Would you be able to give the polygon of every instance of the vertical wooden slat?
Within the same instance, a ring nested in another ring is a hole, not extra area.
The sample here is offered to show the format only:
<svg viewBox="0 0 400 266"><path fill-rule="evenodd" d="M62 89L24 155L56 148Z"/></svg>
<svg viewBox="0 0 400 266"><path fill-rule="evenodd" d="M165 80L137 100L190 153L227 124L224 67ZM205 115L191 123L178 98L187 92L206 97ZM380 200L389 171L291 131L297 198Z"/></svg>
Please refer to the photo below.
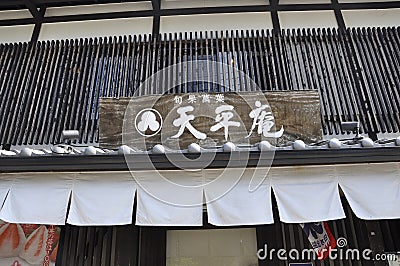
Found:
<svg viewBox="0 0 400 266"><path fill-rule="evenodd" d="M385 57L388 62L389 66L388 73L386 74L389 80L389 88L387 88L389 96L394 107L394 115L396 123L396 127L399 132L400 128L400 92L398 89L400 86L400 53L393 53L393 51L399 50L400 46L396 42L394 38L393 29L379 28L377 30L377 38L383 41L383 46L385 53Z"/></svg>
<svg viewBox="0 0 400 266"><path fill-rule="evenodd" d="M89 75L97 75L92 69L97 66L96 49L98 47L97 38L95 39L85 39L84 46L84 54L80 63L79 70L79 75L75 86L77 91L73 105L71 111L71 116L69 124L65 125L65 128L72 129L80 131L80 139L77 141L81 143L83 136L81 135L86 135L86 132L82 132L80 125L80 116L82 116L82 110L84 110L88 99L89 92L90 80Z"/></svg>
<svg viewBox="0 0 400 266"><path fill-rule="evenodd" d="M76 129L74 128L70 128L70 122L73 111L77 101L76 96L81 89L77 86L77 82L81 73L81 69L83 66L83 61L85 57L85 54L87 46L83 44L85 40L81 39L74 44L77 46L77 53L73 65L71 65L71 78L67 86L69 88L69 92L66 96L66 99L62 113L62 117L60 123L61 130L65 130Z"/></svg>
<svg viewBox="0 0 400 266"><path fill-rule="evenodd" d="M107 73L105 77L104 89L102 94L106 97L112 97L112 89L113 77L114 63L117 47L117 40L115 36L109 38L109 57L107 57L106 72Z"/></svg>
<svg viewBox="0 0 400 266"><path fill-rule="evenodd" d="M26 53L31 51L26 44L18 44L13 47L11 55L8 60L8 64L3 65L5 69L4 74L3 81L1 84L5 93L2 93L2 103L0 107L0 114L3 114L2 122L0 126L1 132L4 132L2 144L16 144L19 142L16 138L23 128L18 127L17 132L10 131L9 128L14 126L20 119L19 112L20 107L19 103L21 100L22 90L12 89L20 84L23 79L23 74L27 72L29 61L26 57Z"/></svg>
<svg viewBox="0 0 400 266"><path fill-rule="evenodd" d="M260 59L262 62L262 78L264 81L264 90L271 91L272 89L277 87L276 84L273 84L276 78L276 73L270 61L269 48L266 35L264 30L262 30L258 36L259 50L261 54L260 55Z"/></svg>
<svg viewBox="0 0 400 266"><path fill-rule="evenodd" d="M311 42L312 57L316 59L314 60L316 68L315 69L316 74L314 76L317 80L318 87L319 91L321 106L322 115L328 119L328 121L333 120L332 115L330 108L328 95L327 92L327 87L323 78L322 79L323 74L323 70L321 64L320 65L321 60L319 55L318 42L318 41L315 30L313 30L311 35L309 31L309 33L312 37ZM327 129L326 129L328 134L335 134L333 129L331 123L327 123Z"/></svg>
<svg viewBox="0 0 400 266"><path fill-rule="evenodd" d="M378 126L374 118L376 113L374 109L373 103L369 102L370 96L369 98L368 92L365 91L366 86L367 78L361 64L362 64L361 59L364 55L360 54L357 46L358 44L357 40L355 39L356 35L354 30L348 29L345 36L346 38L346 44L348 44L347 48L353 62L352 67L353 74L355 78L356 89L361 100L361 107L363 111L363 115L366 122L364 125L366 132L378 132Z"/></svg>
<svg viewBox="0 0 400 266"><path fill-rule="evenodd" d="M68 73L70 70L70 63L72 55L74 50L73 41L68 40L65 42L64 53L60 70L55 87L57 88L57 92L53 97L53 101L52 106L49 117L49 128L48 133L46 136L48 143L56 143L55 138L57 135L57 129L58 119L60 115L60 111L62 103L63 98L65 94L65 85Z"/></svg>
<svg viewBox="0 0 400 266"><path fill-rule="evenodd" d="M382 89L378 93L380 92L383 99L383 103L386 108L382 111L386 111L386 115L391 127L391 132L399 132L398 122L399 123L398 117L394 114L399 112L398 107L392 102L393 96L392 90L394 83L394 79L397 75L395 68L392 68L392 52L387 52L387 44L384 38L379 38L379 32L374 28L371 30L369 27L367 30L367 34L371 44L370 48L372 51L376 51L376 55L374 54L372 55L375 62L378 61L378 64L374 65L377 73L378 82L380 82Z"/></svg>
<svg viewBox="0 0 400 266"><path fill-rule="evenodd" d="M125 79L126 79L126 92L125 97L132 97L134 93L135 89L134 85L135 75L137 74L136 65L137 55L136 40L136 36L133 37L129 35L128 38L128 43L129 49L128 54L127 71Z"/></svg>
<svg viewBox="0 0 400 266"><path fill-rule="evenodd" d="M139 35L137 42L136 48L135 65L135 73L134 84L133 89L134 95L139 95L140 92L139 91L140 80L142 68L142 61L141 63L143 52L142 54L143 46L142 41L142 37Z"/></svg>
<svg viewBox="0 0 400 266"><path fill-rule="evenodd" d="M128 45L126 36L122 36L124 37L120 37L121 47L122 47L120 51L119 58L118 68L117 73L118 75L116 85L116 93L115 91L116 98L123 97L124 97L124 75L127 70L126 62L127 56L127 45Z"/></svg>
<svg viewBox="0 0 400 266"><path fill-rule="evenodd" d="M235 88L233 80L232 61L231 51L230 46L229 35L228 31L225 31L225 39L223 40L226 50L224 58L225 58L226 70L225 69L227 83L228 91L235 91Z"/></svg>
<svg viewBox="0 0 400 266"><path fill-rule="evenodd" d="M89 142L89 128L89 120L92 116L92 112L93 100L97 94L101 94L101 89L103 83L101 77L103 77L104 70L107 58L105 56L107 48L109 45L106 38L100 38L99 40L95 39L94 44L95 57L93 53L92 63L87 73L86 85L85 87L83 101L81 105L79 110L80 116L76 126L81 132L80 142L86 143Z"/></svg>
<svg viewBox="0 0 400 266"><path fill-rule="evenodd" d="M265 78L263 78L260 72L261 72L260 58L262 58L261 56L261 52L258 48L257 42L257 38L254 33L254 30L251 30L251 35L249 36L252 40L250 44L251 45L252 55L252 63L254 67L254 74L256 79L256 83L258 87L257 89L262 89L263 87L263 82L265 82ZM266 87L264 84L264 88Z"/></svg>
<svg viewBox="0 0 400 266"><path fill-rule="evenodd" d="M243 66L243 52L240 45L240 35L238 30L236 30L235 33L236 38L232 38L232 43L234 58L234 66L236 75L237 83L237 90L240 91L245 91L246 89L245 75L243 71L244 67ZM232 35L234 34L232 30Z"/></svg>
<svg viewBox="0 0 400 266"><path fill-rule="evenodd" d="M32 116L36 115L33 111L33 106L37 99L39 89L37 85L42 76L43 63L42 60L45 56L46 45L43 41L38 47L38 51L36 55L32 66L30 70L32 73L30 77L29 86L26 86L24 92L24 96L18 99L18 101L22 98L22 101L14 106L18 106L18 110L14 110L20 119L15 123L8 127L9 132L14 132L14 128L19 128L18 142L24 145L28 144L26 140L26 135L31 127L32 126L31 122ZM16 134L13 136L16 137Z"/></svg>
<svg viewBox="0 0 400 266"><path fill-rule="evenodd" d="M219 87L215 84L218 84L217 63L217 55L215 54L216 48L214 48L215 42L214 38L213 37L213 33L214 32L210 31L210 47L211 55L210 53L211 59L211 66L210 70L211 80L212 87L211 87L210 91L215 92L217 87Z"/></svg>
<svg viewBox="0 0 400 266"><path fill-rule="evenodd" d="M295 31L293 28L292 30L293 31L287 30L286 34L286 38L283 39L286 41L286 50L289 60L289 69L291 69L292 75L291 75L293 87L293 90L301 90L303 89L302 82L302 78L300 72L300 62L298 61L298 57L296 49L297 44L295 42Z"/></svg>
<svg viewBox="0 0 400 266"><path fill-rule="evenodd" d="M358 53L360 54L359 61L363 69L362 74L365 75L365 79L362 79L363 85L363 90L366 94L367 100L372 117L377 126L376 131L387 132L387 125L383 119L382 115L380 114L381 108L380 98L379 97L374 89L375 86L377 86L376 79L374 79L374 74L372 70L371 72L370 65L368 62L370 60L368 52L366 48L366 44L363 41L362 37L363 33L361 31L359 27L358 29L353 31L353 35L355 40L355 44L357 48Z"/></svg>
<svg viewBox="0 0 400 266"><path fill-rule="evenodd" d="M79 53L80 53L79 44L79 40L74 40L72 44L73 49L72 50L72 54L67 63L67 69L66 74L62 83L61 86L63 90L62 97L60 97L56 115L54 122L55 126L54 131L54 138L53 140L55 144L61 142L61 135L64 125L65 116L69 103L71 97L71 93L73 89L71 87L71 82L73 77L75 73L74 68L76 65Z"/></svg>
<svg viewBox="0 0 400 266"><path fill-rule="evenodd" d="M39 76L38 86L39 90L37 97L32 104L33 105L33 109L32 113L34 114L31 119L31 123L30 130L25 133L26 142L30 144L38 144L36 140L34 143L34 138L38 139L37 138L38 133L37 130L38 125L40 122L43 111L44 102L47 102L47 94L48 90L44 87L48 79L50 70L51 70L55 55L54 54L54 40L51 44L49 41L46 44L45 59L44 57L43 64L45 65L42 71L44 75L40 78Z"/></svg>
<svg viewBox="0 0 400 266"><path fill-rule="evenodd" d="M323 43L322 41L324 55L325 59L325 63L328 67L329 79L328 78L329 89L328 89L330 97L333 99L333 105L330 105L338 112L334 115L339 124L343 121L343 117L348 113L346 105L344 100L340 96L341 86L338 75L337 71L337 67L335 59L336 55L332 51L332 46L329 40L328 34L324 28L322 31L322 37Z"/></svg>
<svg viewBox="0 0 400 266"><path fill-rule="evenodd" d="M298 87L295 68L294 61L291 53L290 40L290 31L289 29L286 31L282 30L281 38L279 40L281 41L280 45L282 53L283 59L284 57L283 65L286 70L287 68L286 76L287 74L287 78L290 83L290 87L286 89L293 90L298 90Z"/></svg>
<svg viewBox="0 0 400 266"><path fill-rule="evenodd" d="M161 36L163 35L159 34L157 36L157 56L156 60L155 73L158 73L158 77L156 81L156 88L157 94L160 94L169 91L167 90L168 88L166 82L166 78L165 71L162 70L165 68L164 64L167 60L166 61L167 58Z"/></svg>
<svg viewBox="0 0 400 266"><path fill-rule="evenodd" d="M12 120L19 119L16 117L14 117L14 113L9 110L15 106L14 100L19 100L18 98L14 99L13 95L17 92L11 88L12 85L15 79L15 75L16 67L20 65L20 61L26 48L25 44L25 48L20 44L15 44L12 48L11 54L8 61L9 61L5 68L4 76L2 81L1 86L4 87L4 92L1 98L6 100L0 105L0 114L3 114L4 117L2 123L0 123L0 132L4 132L3 140L2 144L16 144L10 142L10 133L7 129L10 123L15 122Z"/></svg>
<svg viewBox="0 0 400 266"><path fill-rule="evenodd" d="M349 73L346 76L348 81L346 84L347 91L351 98L354 107L356 119L355 120L360 122L360 132L364 132L368 131L366 128L367 124L366 117L363 110L362 103L363 100L357 88L358 84L357 77L354 73L352 52L351 51L346 40L347 36L347 32L340 30L337 35L338 48L343 54L342 62L342 66L346 69L345 73ZM334 38L336 36L334 31Z"/></svg>
<svg viewBox="0 0 400 266"><path fill-rule="evenodd" d="M354 94L350 94L348 90L352 91L351 86L349 75L349 70L347 69L347 65L344 60L345 56L342 50L342 48L337 38L336 31L335 28L332 32L328 31L327 39L330 44L332 58L335 62L336 67L335 70L335 81L338 88L338 92L340 96L340 100L345 108L346 112L342 114L344 117L345 121L359 121L358 113L355 109L356 103L354 96Z"/></svg>
<svg viewBox="0 0 400 266"><path fill-rule="evenodd" d="M254 49L251 44L250 41L250 35L248 30L247 30L245 35L246 37L246 43L245 41L246 46L245 46L248 53L247 59L249 75L252 81L251 83L250 81L250 89L251 91L255 91L256 89L255 85L258 84L258 78L256 75L255 65L254 58Z"/></svg>
<svg viewBox="0 0 400 266"><path fill-rule="evenodd" d="M198 48L200 52L199 53L199 58L201 62L201 66L199 66L199 77L201 81L202 79L201 85L200 92L206 92L207 90L208 82L208 78L209 76L207 75L208 69L208 60L209 60L208 56L205 55L205 49L207 48L204 48L205 41L203 37L203 32L200 32L199 34L199 38L198 42L200 47ZM196 34L196 38L197 40L197 36Z"/></svg>
<svg viewBox="0 0 400 266"><path fill-rule="evenodd" d="M281 36L285 33L282 29L282 33L278 33L272 34L274 42L275 51L275 55L279 58L278 63L279 61L279 69L280 77L283 81L283 87L279 89L286 90L292 90L292 85L291 80L288 73L289 71L287 67L285 49L284 45L282 41L284 37L285 36Z"/></svg>
<svg viewBox="0 0 400 266"><path fill-rule="evenodd" d="M45 141L43 140L45 129L46 131L48 126L47 119L49 111L49 106L51 105L51 101L54 90L51 84L54 82L56 70L58 69L59 62L61 58L62 52L59 41L51 41L51 50L53 51L51 55L51 60L47 77L43 85L44 89L43 101L41 104L41 109L37 115L38 117L36 127L31 131L35 132L33 140L34 144L41 144Z"/></svg>

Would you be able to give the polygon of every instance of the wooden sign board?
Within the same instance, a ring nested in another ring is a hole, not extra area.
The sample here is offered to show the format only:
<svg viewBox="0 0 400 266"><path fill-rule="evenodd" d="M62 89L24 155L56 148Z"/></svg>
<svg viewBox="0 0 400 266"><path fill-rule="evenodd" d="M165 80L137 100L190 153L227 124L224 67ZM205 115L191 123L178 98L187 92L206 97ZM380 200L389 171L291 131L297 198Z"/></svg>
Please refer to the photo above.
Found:
<svg viewBox="0 0 400 266"><path fill-rule="evenodd" d="M274 144L282 145L299 138L308 144L322 139L319 97L318 92L314 91L279 91L281 92L215 93L171 94L162 96L158 95L116 99L104 98L100 100L99 127L99 140L101 147L114 148L123 144L142 149L149 149L157 144L162 144L173 149L183 149L194 142L203 147L212 147L219 146L228 141L238 144L254 144L265 139ZM124 143L121 138L124 131ZM123 123L125 127L123 132Z"/></svg>

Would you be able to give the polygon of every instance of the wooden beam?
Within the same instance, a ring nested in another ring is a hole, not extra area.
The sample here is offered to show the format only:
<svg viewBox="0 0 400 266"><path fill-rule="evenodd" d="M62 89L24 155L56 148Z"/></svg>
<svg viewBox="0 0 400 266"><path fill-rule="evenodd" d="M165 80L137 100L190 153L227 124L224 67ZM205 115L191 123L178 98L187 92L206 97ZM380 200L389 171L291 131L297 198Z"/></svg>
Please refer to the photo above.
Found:
<svg viewBox="0 0 400 266"><path fill-rule="evenodd" d="M159 11L160 13L160 0L152 0L152 5L154 14L153 15L152 33L153 38L157 38L160 32L160 16Z"/></svg>
<svg viewBox="0 0 400 266"><path fill-rule="evenodd" d="M271 17L273 25L274 32L276 33L280 33L281 28L280 27L280 23L278 13L279 0L272 0L270 1L271 13Z"/></svg>
<svg viewBox="0 0 400 266"><path fill-rule="evenodd" d="M152 0L152 6L154 11L158 12L160 9L160 0Z"/></svg>
<svg viewBox="0 0 400 266"><path fill-rule="evenodd" d="M37 10L37 6L31 1L33 0L23 0L23 2L25 5L29 10L31 14L34 18L38 18L40 15L39 11Z"/></svg>
<svg viewBox="0 0 400 266"><path fill-rule="evenodd" d="M160 15L154 15L153 18L152 31L152 35L153 37L157 37L160 32Z"/></svg>
<svg viewBox="0 0 400 266"><path fill-rule="evenodd" d="M339 29L345 29L346 27L345 23L338 0L331 0L331 2L333 6L336 19L337 23Z"/></svg>
<svg viewBox="0 0 400 266"><path fill-rule="evenodd" d="M43 21L42 23L42 19L44 16L46 11L46 7L42 7L41 9L40 7L39 16L37 22L36 21L35 26L32 34L31 39L30 41L31 45L36 42L38 41L38 39L40 32L41 28Z"/></svg>

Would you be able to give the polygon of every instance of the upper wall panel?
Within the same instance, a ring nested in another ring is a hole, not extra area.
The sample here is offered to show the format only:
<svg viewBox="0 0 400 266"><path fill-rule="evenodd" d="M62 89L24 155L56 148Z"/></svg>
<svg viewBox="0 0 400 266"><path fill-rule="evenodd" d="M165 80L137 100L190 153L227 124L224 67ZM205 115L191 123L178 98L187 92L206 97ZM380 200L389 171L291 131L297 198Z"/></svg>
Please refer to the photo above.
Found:
<svg viewBox="0 0 400 266"><path fill-rule="evenodd" d="M161 17L160 30L161 33L188 32L199 31L203 32L208 31L243 30L254 30L272 28L271 16L269 12L261 12L259 13L246 13L224 14L195 15L179 16Z"/></svg>
<svg viewBox="0 0 400 266"><path fill-rule="evenodd" d="M330 4L331 2L331 0L280 0L279 3L280 4L284 5L287 4Z"/></svg>
<svg viewBox="0 0 400 266"><path fill-rule="evenodd" d="M32 16L28 10L9 10L5 11L0 11L0 18L1 20L16 19L31 18Z"/></svg>
<svg viewBox="0 0 400 266"><path fill-rule="evenodd" d="M46 17L55 16L73 15L82 14L108 13L115 12L131 11L146 10L151 10L152 6L150 0L149 2L143 1L145 2L122 3L106 4L92 5L88 5L72 6L62 7L48 8L46 11Z"/></svg>
<svg viewBox="0 0 400 266"><path fill-rule="evenodd" d="M135 18L123 19L101 20L91 21L71 22L44 24L43 25L40 33L39 40L66 39L77 38L103 37L108 36L121 36L125 35L148 34L152 32L152 18Z"/></svg>
<svg viewBox="0 0 400 266"><path fill-rule="evenodd" d="M289 12L280 12L278 13L280 21L281 29L307 28L333 28L337 27L336 19L333 11L291 11Z"/></svg>
<svg viewBox="0 0 400 266"><path fill-rule="evenodd" d="M269 0L221 0L217 1L213 0L204 0L200 1L196 0L161 0L161 8L163 9L186 8L194 8L209 7L228 6L232 6L255 5L264 5L269 4Z"/></svg>
<svg viewBox="0 0 400 266"><path fill-rule="evenodd" d="M388 0L338 0L339 3L358 3L373 2L388 2Z"/></svg>
<svg viewBox="0 0 400 266"><path fill-rule="evenodd" d="M0 27L0 43L7 43L22 42L26 42L30 40L33 31L34 25L26 25L22 26L6 26Z"/></svg>
<svg viewBox="0 0 400 266"><path fill-rule="evenodd" d="M378 9L376 10L360 10L356 11L352 10L348 10L342 11L345 22L347 27L383 27L400 26L400 9Z"/></svg>

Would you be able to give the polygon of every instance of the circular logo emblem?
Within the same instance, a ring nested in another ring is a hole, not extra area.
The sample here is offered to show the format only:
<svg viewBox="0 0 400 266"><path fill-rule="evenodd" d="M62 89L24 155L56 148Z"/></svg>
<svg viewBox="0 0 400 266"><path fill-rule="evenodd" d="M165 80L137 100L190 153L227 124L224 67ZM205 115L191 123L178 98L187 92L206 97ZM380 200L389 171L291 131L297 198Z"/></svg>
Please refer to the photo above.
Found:
<svg viewBox="0 0 400 266"><path fill-rule="evenodd" d="M159 133L162 128L162 124L163 122L161 114L156 110L151 108L145 108L138 113L135 118L135 127L138 133L143 136L146 137L150 137L154 136L158 133Z"/></svg>

